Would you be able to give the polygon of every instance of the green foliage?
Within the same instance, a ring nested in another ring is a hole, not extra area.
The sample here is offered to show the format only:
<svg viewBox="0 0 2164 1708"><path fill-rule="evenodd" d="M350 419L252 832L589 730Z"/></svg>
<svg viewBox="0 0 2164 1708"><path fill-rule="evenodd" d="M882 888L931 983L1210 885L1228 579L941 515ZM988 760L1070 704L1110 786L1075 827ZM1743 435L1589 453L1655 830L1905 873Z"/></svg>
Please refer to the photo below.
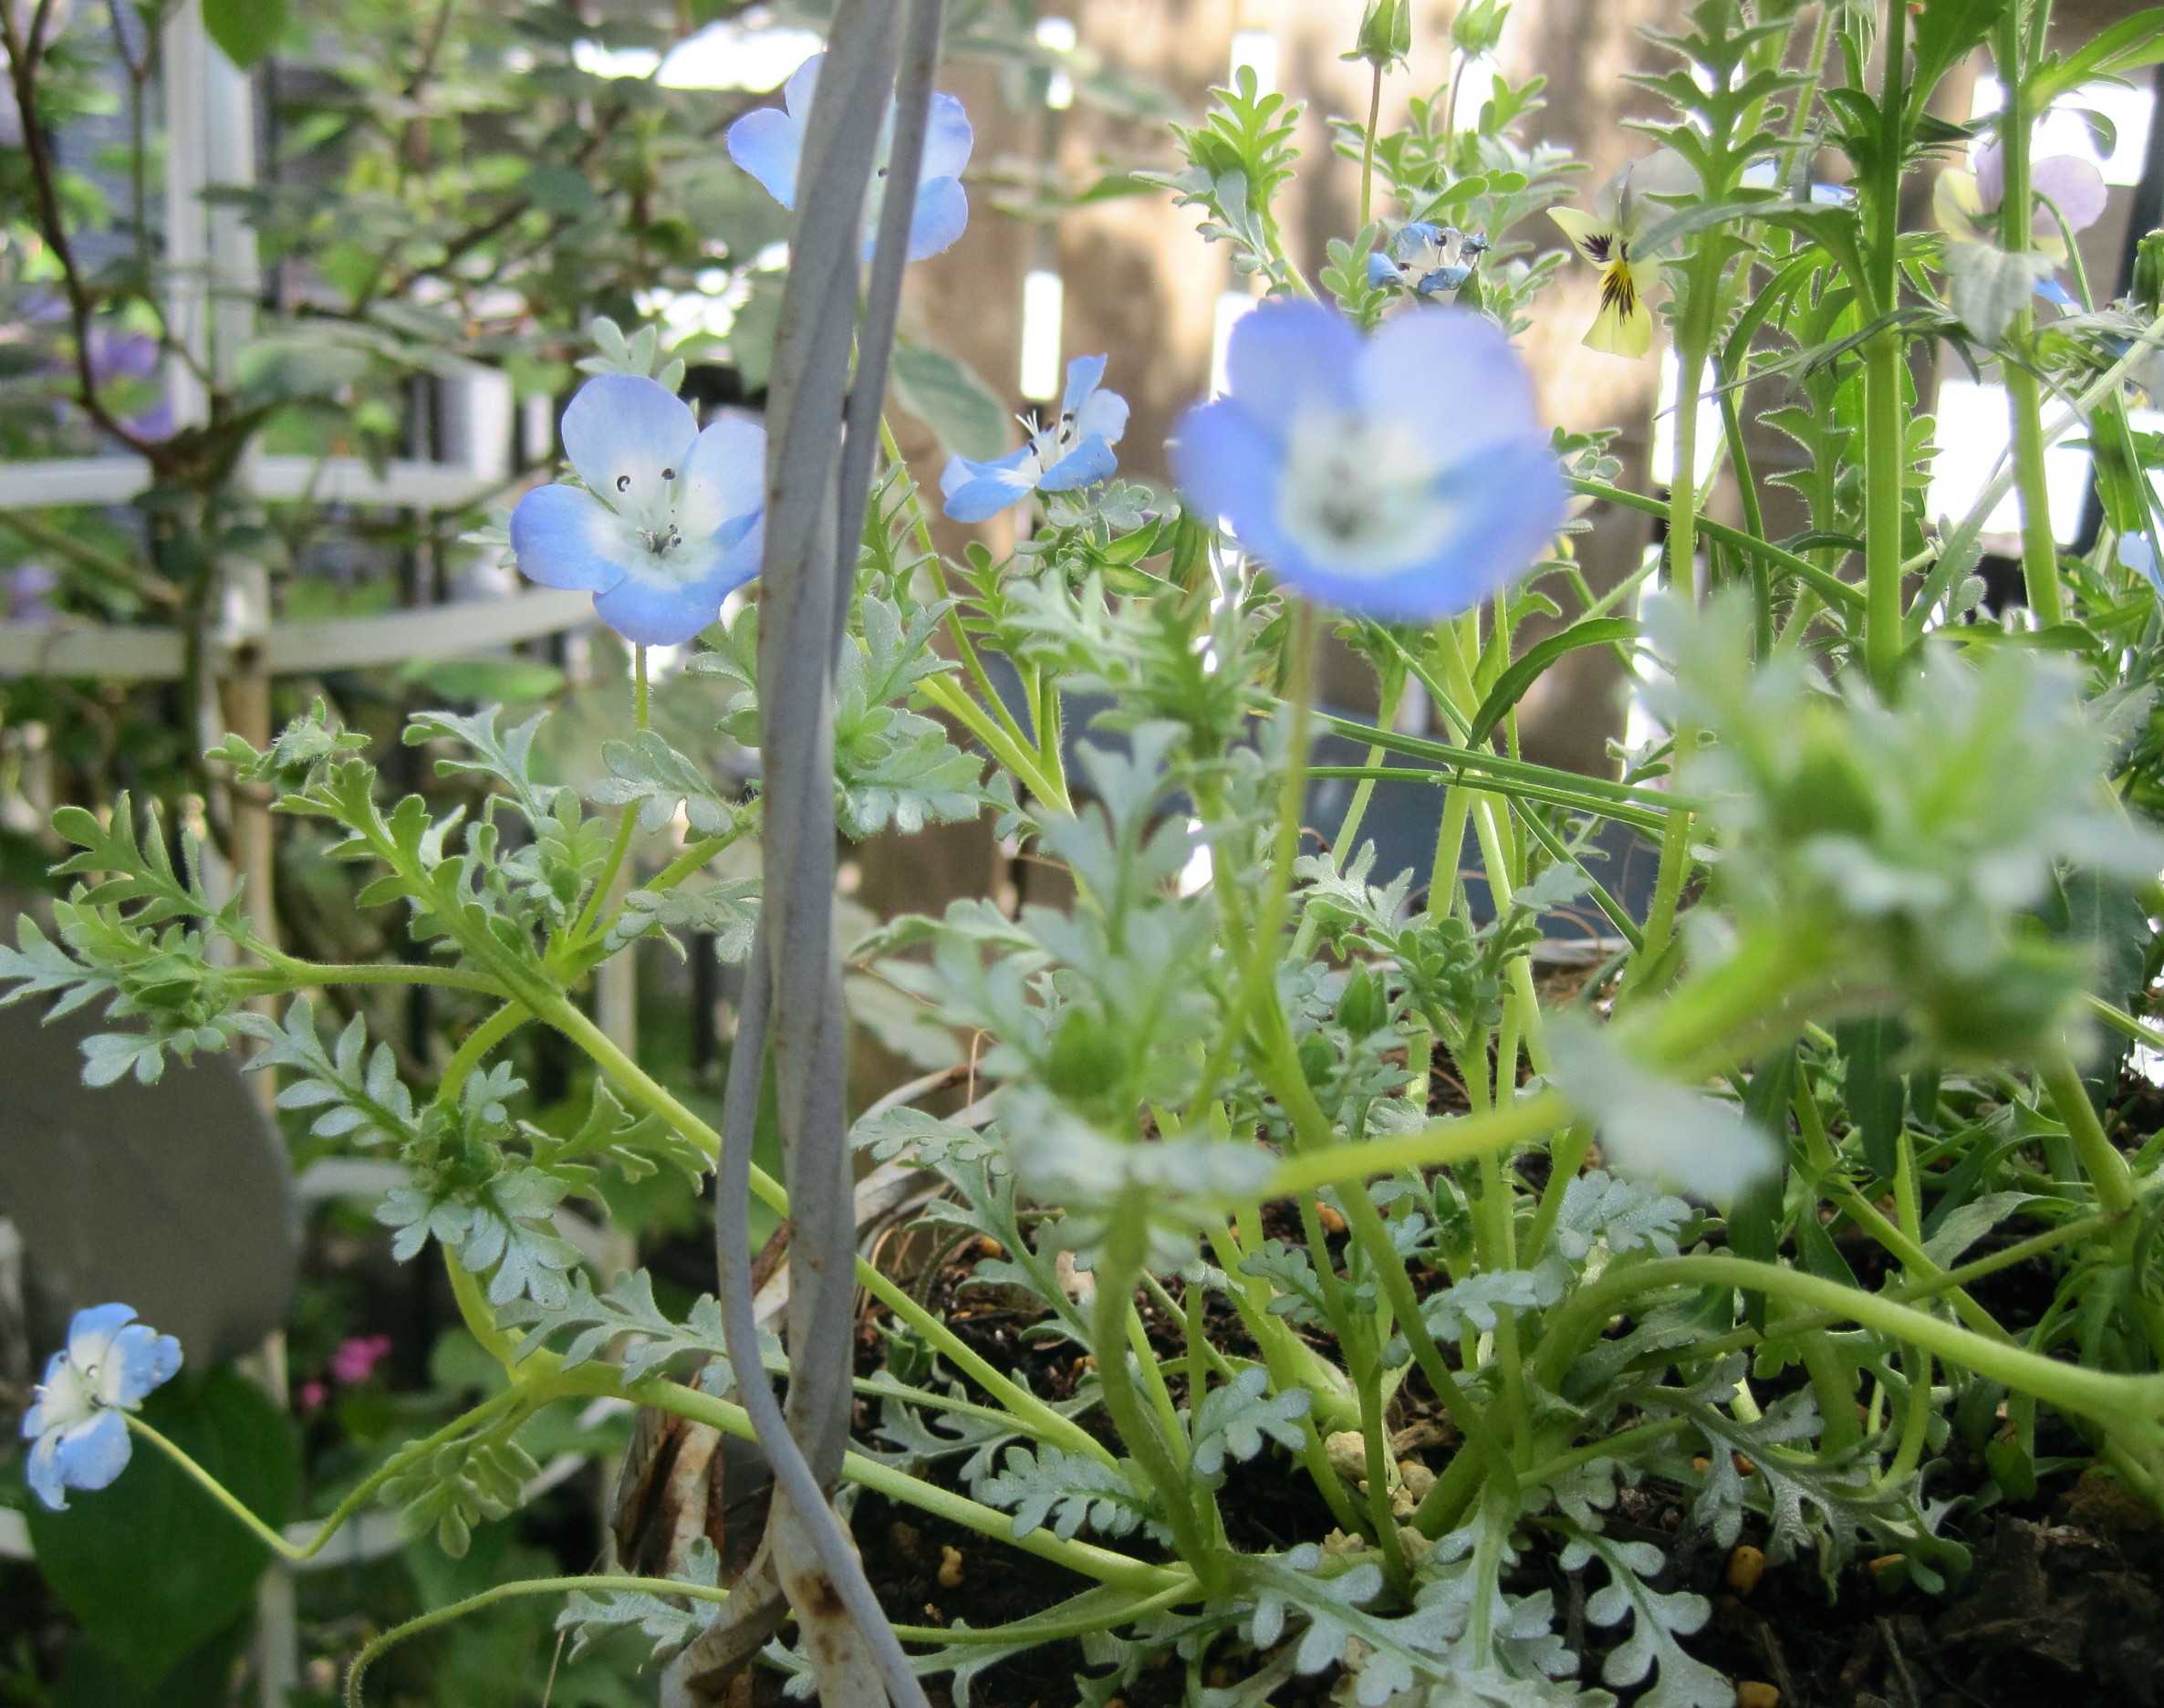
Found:
<svg viewBox="0 0 2164 1708"><path fill-rule="evenodd" d="M153 1687L188 1653L227 1626L246 1607L269 1551L230 1520L179 1467L140 1438L125 1474L112 1488L94 1494L78 1494L64 1513L32 1505L27 1515L31 1539L44 1579L97 1642L120 1661L137 1686ZM288 1421L254 1384L229 1370L179 1377L150 1395L141 1414L261 1517L276 1525L294 1505L300 1481L297 1448Z"/></svg>

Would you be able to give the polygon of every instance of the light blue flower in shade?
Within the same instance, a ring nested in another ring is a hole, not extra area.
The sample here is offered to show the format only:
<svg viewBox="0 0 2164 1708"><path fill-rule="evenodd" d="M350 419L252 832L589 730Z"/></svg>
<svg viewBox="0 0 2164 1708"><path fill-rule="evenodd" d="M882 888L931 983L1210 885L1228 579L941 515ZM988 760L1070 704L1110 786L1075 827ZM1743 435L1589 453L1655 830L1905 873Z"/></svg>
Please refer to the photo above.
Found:
<svg viewBox="0 0 2164 1708"><path fill-rule="evenodd" d="M65 1489L99 1490L113 1483L131 1456L130 1432L120 1412L138 1409L145 1397L180 1370L182 1353L177 1339L136 1321L132 1307L113 1302L77 1312L70 1323L66 1349L53 1354L22 1424L22 1437L33 1442L26 1463L28 1486L49 1509L66 1510Z"/></svg>
<svg viewBox="0 0 2164 1708"><path fill-rule="evenodd" d="M1245 550L1308 598L1380 619L1431 620L1463 611L1508 583L1541 557L1564 519L1568 489L1536 413L1533 383L1522 359L1493 322L1456 307L1391 317L1368 338L1335 310L1311 302L1270 302L1243 317L1233 328L1227 355L1228 395L1189 411L1170 446L1175 478L1199 514L1222 518Z"/></svg>
<svg viewBox="0 0 2164 1708"><path fill-rule="evenodd" d="M1484 238L1461 232L1457 228L1423 222L1409 222L1399 228L1384 249L1368 255L1368 281L1374 287L1404 291L1419 297L1446 299L1464 283L1489 245Z"/></svg>
<svg viewBox="0 0 2164 1708"><path fill-rule="evenodd" d="M564 451L585 486L548 484L526 493L510 517L510 542L522 574L546 587L592 591L600 619L629 640L651 645L681 643L715 620L723 597L758 573L762 550L765 432L755 422L724 416L700 432L691 408L652 379L609 373L588 380L567 406L560 427Z"/></svg>
<svg viewBox="0 0 2164 1708"><path fill-rule="evenodd" d="M921 260L942 252L961 236L968 222L968 199L960 180L971 153L974 135L962 103L951 94L934 93L931 99L929 122L909 238L908 259ZM789 78L784 89L784 109L759 109L734 121L726 134L732 161L759 182L785 208L795 208L797 170L824 53L807 59ZM867 197L865 256L871 256L886 183L892 125L891 103L877 150L877 172Z"/></svg>
<svg viewBox="0 0 2164 1708"><path fill-rule="evenodd" d="M2160 599L2164 599L2164 574L2160 572L2155 551L2148 539L2138 535L2121 534L2117 543L2117 557L2121 564L2141 575L2155 590Z"/></svg>
<svg viewBox="0 0 2164 1708"><path fill-rule="evenodd" d="M1071 491L1108 479L1118 468L1111 447L1124 435L1129 404L1118 394L1098 389L1108 359L1098 354L1070 362L1059 415L1051 424L1040 427L1034 417L1022 421L1029 438L1017 451L986 463L954 455L942 474L943 510L950 518L969 523L983 521L1034 492Z"/></svg>

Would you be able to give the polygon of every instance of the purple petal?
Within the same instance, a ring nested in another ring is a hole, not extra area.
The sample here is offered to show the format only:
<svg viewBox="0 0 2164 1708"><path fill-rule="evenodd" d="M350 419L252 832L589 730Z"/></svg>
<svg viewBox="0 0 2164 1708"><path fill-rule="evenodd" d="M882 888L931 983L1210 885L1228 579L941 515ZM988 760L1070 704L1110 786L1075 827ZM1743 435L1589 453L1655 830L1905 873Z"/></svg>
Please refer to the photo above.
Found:
<svg viewBox="0 0 2164 1708"><path fill-rule="evenodd" d="M2109 193L2098 169L2089 161L2077 155L2051 156L2034 162L2032 172L2033 190L2054 204L2070 230L2078 233L2095 224L2104 213ZM2044 214L2047 228L2056 235L2056 223Z"/></svg>
<svg viewBox="0 0 2164 1708"><path fill-rule="evenodd" d="M635 552L644 556L620 519L589 494L562 484L549 484L529 491L514 509L509 525L510 542L521 574L545 587L600 592L613 587L631 570Z"/></svg>
<svg viewBox="0 0 2164 1708"><path fill-rule="evenodd" d="M803 143L802 121L777 109L765 108L747 113L730 126L726 139L729 155L738 167L753 177L785 208L794 207L796 174Z"/></svg>
<svg viewBox="0 0 2164 1708"><path fill-rule="evenodd" d="M1363 347L1358 333L1341 315L1316 303L1267 302L1242 317L1232 330L1227 357L1229 391L1258 416L1280 423L1311 408L1350 409L1355 400L1354 376Z"/></svg>
<svg viewBox="0 0 2164 1708"><path fill-rule="evenodd" d="M566 409L559 432L567 455L590 492L612 506L653 505L661 502L677 472L684 465L699 429L690 406L652 379L626 374L604 374L587 380Z"/></svg>
<svg viewBox="0 0 2164 1708"><path fill-rule="evenodd" d="M2001 143L1994 138L1981 149L1975 160L1973 168L1980 204L1983 212L1995 211L2004 200L2004 164Z"/></svg>

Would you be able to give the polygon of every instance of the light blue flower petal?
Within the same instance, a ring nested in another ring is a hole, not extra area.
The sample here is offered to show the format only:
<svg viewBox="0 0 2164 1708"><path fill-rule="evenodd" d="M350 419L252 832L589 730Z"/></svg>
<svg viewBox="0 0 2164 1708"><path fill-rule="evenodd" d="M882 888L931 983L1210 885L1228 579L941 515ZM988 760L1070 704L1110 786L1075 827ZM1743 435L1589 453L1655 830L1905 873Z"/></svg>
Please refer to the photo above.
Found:
<svg viewBox="0 0 2164 1708"><path fill-rule="evenodd" d="M119 1411L102 1409L94 1418L46 1439L57 1439L56 1463L60 1479L66 1485L85 1490L98 1490L109 1486L126 1466L131 1453L129 1432Z"/></svg>
<svg viewBox="0 0 2164 1708"><path fill-rule="evenodd" d="M1410 222L1400 227L1392 239L1390 248L1392 257L1400 261L1414 259L1424 247L1441 241L1441 228L1433 224L1425 222Z"/></svg>
<svg viewBox="0 0 2164 1708"><path fill-rule="evenodd" d="M1447 307L1387 320L1356 359L1357 381L1364 413L1408 422L1423 439L1453 460L1484 445L1516 440L1541 430L1530 373L1505 335L1483 315Z"/></svg>
<svg viewBox="0 0 2164 1708"><path fill-rule="evenodd" d="M161 1334L148 1325L136 1323L121 1330L114 1338L109 1357L120 1360L118 1381L107 1387L110 1402L130 1408L140 1404L150 1392L171 1379L182 1365L182 1349L175 1336Z"/></svg>
<svg viewBox="0 0 2164 1708"><path fill-rule="evenodd" d="M1201 517L1232 517L1236 533L1252 546L1249 529L1264 524L1274 530L1273 511L1285 450L1275 433L1238 398L1226 398L1192 409L1179 422L1169 448L1175 481Z"/></svg>
<svg viewBox="0 0 2164 1708"><path fill-rule="evenodd" d="M612 507L627 510L662 504L671 483L685 464L699 431L694 414L682 400L651 379L628 374L605 374L588 380L566 408L559 432L567 454L588 490Z"/></svg>
<svg viewBox="0 0 2164 1708"><path fill-rule="evenodd" d="M935 92L931 98L920 185L937 179L960 178L968 164L973 143L973 130L962 103L952 94Z"/></svg>
<svg viewBox="0 0 2164 1708"><path fill-rule="evenodd" d="M680 474L675 516L687 541L712 536L727 522L756 514L764 505L766 433L761 423L742 416L725 415L710 423L698 436Z"/></svg>
<svg viewBox="0 0 2164 1708"><path fill-rule="evenodd" d="M644 645L676 645L689 640L717 620L723 597L757 573L764 530L757 523L726 552L713 538L692 558L681 550L669 556L667 570L634 572L595 599L595 609L603 620L629 640Z"/></svg>
<svg viewBox="0 0 2164 1708"><path fill-rule="evenodd" d="M1471 274L1471 266L1457 265L1431 270L1417 282L1415 288L1420 295L1430 295L1456 290Z"/></svg>
<svg viewBox="0 0 2164 1708"><path fill-rule="evenodd" d="M960 522L972 524L984 521L1029 495L1033 488L994 479L984 478L967 481L944 495L942 507L948 517Z"/></svg>
<svg viewBox="0 0 2164 1708"><path fill-rule="evenodd" d="M135 1319L136 1312L132 1307L121 1303L109 1303L78 1310L71 1317L68 1333L68 1345L72 1349L79 1342L97 1341L100 1349L127 1325Z"/></svg>
<svg viewBox="0 0 2164 1708"><path fill-rule="evenodd" d="M780 109L766 108L748 112L730 126L725 141L732 161L758 182L783 208L793 208L804 134L801 122Z"/></svg>
<svg viewBox="0 0 2164 1708"><path fill-rule="evenodd" d="M1464 505L1450 537L1432 557L1383 577L1367 578L1320 568L1281 538L1274 548L1258 539L1243 539L1252 552L1305 595L1327 604L1382 620L1428 620L1462 613L1513 582L1545 552L1565 517L1568 493L1558 464L1545 441L1531 438L1483 450L1451 470L1444 484Z"/></svg>
<svg viewBox="0 0 2164 1708"><path fill-rule="evenodd" d="M792 74L784 87L784 100L786 113L801 124L808 117L826 54L822 52L809 57Z"/></svg>
<svg viewBox="0 0 2164 1708"><path fill-rule="evenodd" d="M1109 444L1118 443L1123 435L1128 422L1129 409L1127 400L1118 393L1099 390L1091 394L1076 413L1073 423L1075 433L1082 438L1099 437Z"/></svg>
<svg viewBox="0 0 2164 1708"><path fill-rule="evenodd" d="M2037 280L2034 287L2036 296L2062 308L2070 309L2076 307L2076 300L2056 278L2047 276Z"/></svg>
<svg viewBox="0 0 2164 1708"><path fill-rule="evenodd" d="M1061 407L1063 415L1074 415L1081 410L1101 383L1108 359L1106 354L1076 358L1068 363Z"/></svg>
<svg viewBox="0 0 2164 1708"><path fill-rule="evenodd" d="M60 1431L41 1434L30 1451L26 1469L26 1480L33 1493L49 1510L63 1511L68 1507L64 1494L65 1485L58 1463Z"/></svg>
<svg viewBox="0 0 2164 1708"><path fill-rule="evenodd" d="M2155 551L2148 539L2140 536L2121 535L2118 541L2117 555L2121 564L2144 577L2157 590L2160 597L2164 597L2164 573L2160 573Z"/></svg>
<svg viewBox="0 0 2164 1708"><path fill-rule="evenodd" d="M958 241L966 227L970 213L967 196L959 180L949 177L924 182L919 192L910 229L907 258L916 262L939 254ZM868 237L866 255L869 255L875 240Z"/></svg>
<svg viewBox="0 0 2164 1708"><path fill-rule="evenodd" d="M1279 424L1311 408L1349 410L1356 402L1355 376L1361 359L1363 342L1350 322L1332 309L1311 302L1270 302L1241 317L1231 332L1227 358L1229 391L1257 416Z"/></svg>
<svg viewBox="0 0 2164 1708"><path fill-rule="evenodd" d="M1389 287L1396 283L1397 274L1392 261L1380 251L1370 252L1368 258L1367 277L1370 286L1379 288Z"/></svg>
<svg viewBox="0 0 2164 1708"><path fill-rule="evenodd" d="M942 495L950 495L970 482L982 479L994 479L1022 467L1030 456L1030 447L1025 444L998 458L988 461L976 461L958 454L951 457L942 474ZM1019 485L1014 488L1018 493L1029 489Z"/></svg>
<svg viewBox="0 0 2164 1708"><path fill-rule="evenodd" d="M1073 490L1108 479L1118 467L1114 453L1102 437L1093 435L1085 439L1070 453L1046 471L1036 484L1039 491L1061 491Z"/></svg>
<svg viewBox="0 0 2164 1708"><path fill-rule="evenodd" d="M509 536L519 571L529 579L546 587L602 592L614 586L630 571L633 555L644 556L622 522L589 494L558 484L534 488L522 498L510 517Z"/></svg>

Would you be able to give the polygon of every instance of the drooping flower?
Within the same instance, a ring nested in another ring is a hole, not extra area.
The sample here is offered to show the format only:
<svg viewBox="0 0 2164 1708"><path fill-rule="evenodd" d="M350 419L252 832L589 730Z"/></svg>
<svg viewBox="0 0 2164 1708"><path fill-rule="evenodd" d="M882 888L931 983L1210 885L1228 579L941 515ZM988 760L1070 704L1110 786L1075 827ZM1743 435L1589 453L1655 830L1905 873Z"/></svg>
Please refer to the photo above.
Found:
<svg viewBox="0 0 2164 1708"><path fill-rule="evenodd" d="M1118 466L1111 448L1123 435L1129 411L1125 398L1099 388L1107 356L1076 358L1069 365L1059 417L1041 428L1033 416L1022 420L1028 439L1017 451L986 463L954 455L942 474L943 510L952 519L972 523L983 521L1035 491L1072 491L1109 478Z"/></svg>
<svg viewBox="0 0 2164 1708"><path fill-rule="evenodd" d="M1647 292L1658 282L1658 270L1642 248L1643 235L1670 210L1653 196L1686 194L1697 187L1696 172L1677 151L1664 147L1620 171L1597 197L1594 214L1573 208L1550 208L1550 216L1583 257L1601 269L1601 307L1582 343L1595 350L1634 358L1645 356L1652 344L1652 318L1646 302Z"/></svg>
<svg viewBox="0 0 2164 1708"><path fill-rule="evenodd" d="M908 259L921 260L942 252L961 236L968 222L968 199L960 180L971 154L974 136L962 103L951 94L934 93L931 99L928 126L909 236ZM727 131L727 148L734 163L756 179L783 207L795 209L797 172L808 119L825 55L813 55L791 76L784 89L784 109L759 109L737 120ZM891 101L876 151L877 170L866 200L864 255L869 259L875 246L879 210L885 193L893 120Z"/></svg>
<svg viewBox="0 0 2164 1708"><path fill-rule="evenodd" d="M131 1442L121 1411L137 1410L147 1395L172 1377L182 1364L178 1340L135 1320L133 1308L113 1302L77 1312L70 1322L66 1349L53 1354L21 1426L23 1438L33 1442L26 1469L29 1487L49 1509L66 1510L66 1488L95 1491L111 1484L130 1460Z"/></svg>
<svg viewBox="0 0 2164 1708"><path fill-rule="evenodd" d="M561 443L584 487L557 484L536 487L522 498L510 517L510 541L521 573L544 586L593 591L597 614L626 638L640 644L680 644L716 620L723 598L758 573L763 542L765 428L741 418L724 417L700 430L691 408L650 378L609 373L589 380L572 399L561 421Z"/></svg>
<svg viewBox="0 0 2164 1708"><path fill-rule="evenodd" d="M1941 169L1933 186L1934 218L1941 230L1959 239L1994 242L1998 235L1998 217L2005 197L2004 160L2002 146L1995 139L1979 151L1972 172L1957 166ZM2031 162L2031 185L2035 196L2049 203L2071 231L2077 234L2094 224L2105 211L2108 191L2095 163L2078 155L2048 156ZM2059 266L2067 258L2060 221L2040 207L2037 211L2032 242L2034 249Z"/></svg>
<svg viewBox="0 0 2164 1708"><path fill-rule="evenodd" d="M1468 609L1535 562L1564 519L1567 488L1536 414L1531 377L1508 339L1490 320L1453 307L1393 317L1367 339L1336 310L1314 303L1269 302L1243 318L1233 331L1227 357L1228 395L1189 411L1170 448L1176 480L1201 513L1225 517L1243 548L1306 596L1382 619L1430 620Z"/></svg>
<svg viewBox="0 0 2164 1708"><path fill-rule="evenodd" d="M1399 228L1384 250L1369 254L1367 276L1371 286L1404 291L1419 297L1447 299L1464 283L1489 245L1485 238L1427 222L1409 222Z"/></svg>

